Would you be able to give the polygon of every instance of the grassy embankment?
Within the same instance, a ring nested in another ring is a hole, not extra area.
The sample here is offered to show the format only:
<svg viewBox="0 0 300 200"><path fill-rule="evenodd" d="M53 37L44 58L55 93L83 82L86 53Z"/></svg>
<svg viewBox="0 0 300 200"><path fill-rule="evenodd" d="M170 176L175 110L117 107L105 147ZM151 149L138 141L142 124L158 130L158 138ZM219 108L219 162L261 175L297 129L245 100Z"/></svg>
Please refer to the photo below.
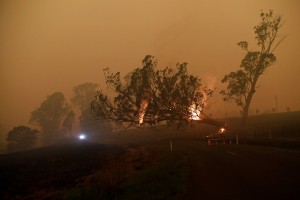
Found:
<svg viewBox="0 0 300 200"><path fill-rule="evenodd" d="M176 153L172 154L164 155L162 160L154 165L144 170L137 172L125 180L113 189L106 186L101 187L103 188L98 188L98 191L89 186L79 188L75 188L71 190L66 193L66 199L110 199L135 200L168 199L177 199L184 193L187 184L188 170L186 160L180 155Z"/></svg>
<svg viewBox="0 0 300 200"><path fill-rule="evenodd" d="M136 145L127 146L92 144L76 144L78 145L46 147L23 152L19 152L0 156L1 184L0 195L1 199L113 199L176 199L185 189L188 173L186 160L181 154L160 149L150 150L146 146Z"/></svg>

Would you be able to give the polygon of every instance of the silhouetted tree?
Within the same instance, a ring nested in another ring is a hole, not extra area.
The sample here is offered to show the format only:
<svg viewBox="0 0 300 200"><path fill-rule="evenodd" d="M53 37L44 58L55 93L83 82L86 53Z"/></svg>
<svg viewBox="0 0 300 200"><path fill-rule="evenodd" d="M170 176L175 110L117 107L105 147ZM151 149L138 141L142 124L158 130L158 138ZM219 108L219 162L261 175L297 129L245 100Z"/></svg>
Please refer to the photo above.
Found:
<svg viewBox="0 0 300 200"><path fill-rule="evenodd" d="M212 95L213 90L202 86L198 77L188 74L187 67L187 63L177 64L175 69L168 67L161 70L157 70L157 63L153 56L148 55L143 59L141 68L137 68L127 74L122 81L119 72L112 74L108 68L104 69L104 75L109 88L114 92L113 99L110 98L101 91L98 91L97 99L92 104L92 108L96 116L100 119L108 119L120 122L124 122L130 125L139 125L137 126L147 125L154 126L161 122L168 126L175 125L180 126L193 119L200 119L204 121L205 116L203 112L207 99Z"/></svg>
<svg viewBox="0 0 300 200"><path fill-rule="evenodd" d="M71 137L72 130L73 124L73 123L75 119L75 112L74 114L73 110L70 110L66 116L63 122L63 126L66 131L67 132L68 132Z"/></svg>
<svg viewBox="0 0 300 200"><path fill-rule="evenodd" d="M257 82L260 76L265 73L266 69L272 65L276 60L274 53L274 51L283 40L285 38L283 37L278 40L278 33L283 24L282 17L280 16L275 16L272 11L264 13L263 11L260 16L261 21L258 25L254 27L255 39L259 48L258 50L250 50L248 47L248 42L244 41L239 42L238 44L246 53L244 57L241 62L240 68L237 72L232 72L224 76L222 82L228 84L226 90L222 90L220 93L224 95L224 101L234 101L238 106L242 107L243 111L242 119L244 124L247 123L249 107L253 96L255 92L258 87Z"/></svg>
<svg viewBox="0 0 300 200"><path fill-rule="evenodd" d="M10 132L8 132L6 140L8 141L7 149L9 152L23 150L30 148L34 146L37 140L37 138L38 130L32 129L26 126L16 126L18 127L14 127Z"/></svg>
<svg viewBox="0 0 300 200"><path fill-rule="evenodd" d="M83 83L73 88L73 96L71 100L72 103L79 107L80 111L82 111L82 112L88 108L90 108L90 104L95 97L97 93L98 84L92 83Z"/></svg>
<svg viewBox="0 0 300 200"><path fill-rule="evenodd" d="M61 129L62 123L67 114L69 113L71 109L69 105L66 104L64 96L61 92L56 92L49 96L46 100L41 103L40 107L35 110L31 113L30 123L34 123L40 126L42 134L42 138L45 144L48 144L53 142L63 137L63 133Z"/></svg>
<svg viewBox="0 0 300 200"><path fill-rule="evenodd" d="M91 102L94 100L97 93L98 84L92 83L83 83L73 88L73 96L71 100L73 104L77 106L80 110L81 113L79 118L80 122L80 128L82 132L88 133L91 137L91 133L95 137L102 135L111 131L109 124L104 121L95 121L94 118L93 112L91 109Z"/></svg>

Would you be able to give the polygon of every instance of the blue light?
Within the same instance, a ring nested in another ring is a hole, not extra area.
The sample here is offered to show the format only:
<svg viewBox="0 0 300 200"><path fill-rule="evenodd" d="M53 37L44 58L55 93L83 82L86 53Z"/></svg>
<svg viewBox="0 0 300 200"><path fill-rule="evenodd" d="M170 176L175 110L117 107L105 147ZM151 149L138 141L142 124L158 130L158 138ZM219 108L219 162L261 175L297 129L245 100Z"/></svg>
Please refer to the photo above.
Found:
<svg viewBox="0 0 300 200"><path fill-rule="evenodd" d="M87 137L83 134L80 134L78 138L81 140L85 140L86 138Z"/></svg>

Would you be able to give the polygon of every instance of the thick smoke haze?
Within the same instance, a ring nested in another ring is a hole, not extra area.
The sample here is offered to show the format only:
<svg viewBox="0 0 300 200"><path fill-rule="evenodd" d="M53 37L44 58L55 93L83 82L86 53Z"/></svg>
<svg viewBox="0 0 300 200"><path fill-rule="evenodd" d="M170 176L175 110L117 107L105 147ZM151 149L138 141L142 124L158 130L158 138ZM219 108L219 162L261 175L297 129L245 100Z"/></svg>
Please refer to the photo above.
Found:
<svg viewBox="0 0 300 200"><path fill-rule="evenodd" d="M71 99L73 87L85 82L93 82L99 84L101 88L105 89L102 69L109 66L114 72L119 71L124 75L135 68L141 66L141 62L145 55L150 54L156 57L160 67L173 66L178 62L187 62L189 66L189 72L202 78L203 82L209 84L213 81L217 91L210 108L215 115L233 114L238 112L238 108L232 104L224 103L218 94L222 87L221 80L225 74L237 70L244 53L236 44L243 39L250 42L250 48L255 49L253 28L259 21L260 10L274 10L275 14L281 14L286 21L281 31L281 36L288 35L276 51L277 61L262 77L259 83L260 87L255 94L250 110L258 109L262 112L275 107L275 96L277 96L279 112L284 112L288 106L292 111L300 109L300 37L300 28L299 24L300 14L300 0L230 0L184 0L87 0L83 1L75 0L29 0L25 1L13 0L1 0L0 5L0 78L1 96L0 133L3 140L6 136L7 132L14 127L22 124L27 125L31 113L49 95L57 91L63 92L67 99Z"/></svg>

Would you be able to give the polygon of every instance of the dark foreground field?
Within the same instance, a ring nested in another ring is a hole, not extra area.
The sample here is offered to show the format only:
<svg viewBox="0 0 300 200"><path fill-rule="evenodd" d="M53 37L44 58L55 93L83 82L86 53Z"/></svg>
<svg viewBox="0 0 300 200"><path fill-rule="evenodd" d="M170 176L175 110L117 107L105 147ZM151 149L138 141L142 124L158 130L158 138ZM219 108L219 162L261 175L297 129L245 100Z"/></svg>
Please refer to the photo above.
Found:
<svg viewBox="0 0 300 200"><path fill-rule="evenodd" d="M173 199L288 199L299 199L300 173L299 112L290 114L252 117L248 130L236 128L234 118L229 122L233 131L240 132L240 144L227 144L209 145L200 138L214 129L207 127L198 127L177 131L149 132L145 130L140 130L136 132L126 131L113 136L113 144L81 143L71 143L34 149L27 151L0 155L0 199L106 199L113 200L120 199L124 200Z"/></svg>
<svg viewBox="0 0 300 200"><path fill-rule="evenodd" d="M172 141L173 152L170 151L169 141L165 140L155 144L157 151L151 150L137 146L125 146L93 144L83 144L49 147L36 150L0 156L1 194L1 199L283 199L299 199L300 175L300 152L298 151L278 148L239 144L221 144L209 146L203 141L176 139Z"/></svg>
<svg viewBox="0 0 300 200"><path fill-rule="evenodd" d="M136 145L125 146L115 145L107 145L91 143L79 143L75 144L69 144L45 147L23 152L14 153L0 156L0 199L114 199L121 183L129 176L135 172L140 171L156 162L158 157L156 153Z"/></svg>

